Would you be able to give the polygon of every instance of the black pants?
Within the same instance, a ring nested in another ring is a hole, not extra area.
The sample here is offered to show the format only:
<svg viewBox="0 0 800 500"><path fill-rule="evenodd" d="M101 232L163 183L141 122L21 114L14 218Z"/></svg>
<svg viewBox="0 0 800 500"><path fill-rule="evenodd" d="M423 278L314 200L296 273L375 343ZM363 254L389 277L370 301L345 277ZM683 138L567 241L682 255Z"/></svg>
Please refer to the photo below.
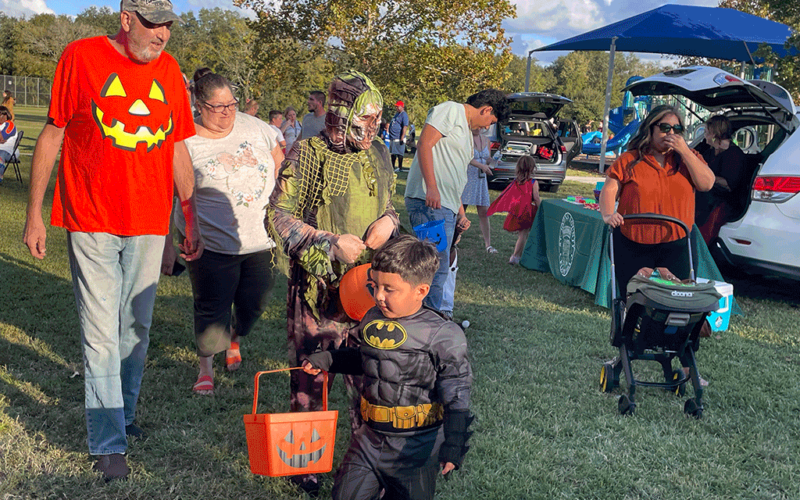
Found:
<svg viewBox="0 0 800 500"><path fill-rule="evenodd" d="M392 167L397 168L402 168L403 166L403 160L404 156L402 155L397 155L393 154L392 156L391 154L391 159ZM396 161L396 166L395 164Z"/></svg>
<svg viewBox="0 0 800 500"><path fill-rule="evenodd" d="M199 260L188 262L194 300L194 326L198 356L206 357L229 348L232 335L244 336L248 334L257 320L266 309L274 282L274 271L272 263L273 250L264 251L241 255L227 255L205 250Z"/></svg>
<svg viewBox="0 0 800 500"><path fill-rule="evenodd" d="M375 431L365 423L353 433L349 448L336 475L332 494L333 500L371 500L380 498L380 489L386 489L382 500L430 500L434 498L436 478L439 470L438 452L444 440L444 433L441 427L419 432L409 432L406 436L385 434Z"/></svg>
<svg viewBox="0 0 800 500"><path fill-rule="evenodd" d="M615 276L620 293L617 297L625 297L627 284L631 278L643 267L655 268L660 267L666 267L680 279L686 279L690 277L690 262L686 237L668 243L652 244L642 244L632 241L626 237L616 228L613 232Z"/></svg>

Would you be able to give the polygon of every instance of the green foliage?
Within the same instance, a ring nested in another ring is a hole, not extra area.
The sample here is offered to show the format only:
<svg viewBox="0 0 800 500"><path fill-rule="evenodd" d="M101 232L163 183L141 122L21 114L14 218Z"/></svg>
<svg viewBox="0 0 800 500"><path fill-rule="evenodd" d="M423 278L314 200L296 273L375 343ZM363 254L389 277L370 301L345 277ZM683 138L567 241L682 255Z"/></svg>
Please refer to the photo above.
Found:
<svg viewBox="0 0 800 500"><path fill-rule="evenodd" d="M380 89L389 103L401 98L409 103L407 108L412 120L418 123L423 120L428 108L444 100L462 100L479 89L490 87L500 87L505 79L505 69L511 57L510 44L501 25L503 19L514 16L515 10L508 0L495 1L447 2L420 0L380 1L368 0L302 0L278 3L267 0L241 0L240 4L254 9L259 17L251 25L257 34L257 59L267 73L297 69L294 62L287 66L287 58L303 66L315 64L315 54L330 53L333 73L350 68L366 73ZM286 54L287 40L294 41L307 50Z"/></svg>
<svg viewBox="0 0 800 500"><path fill-rule="evenodd" d="M603 115L608 69L609 54L605 52L577 51L558 58L549 69L553 73L554 81L545 91L565 96L574 103L563 111L562 118L571 116L581 124L591 120L601 120ZM659 65L642 61L632 54L616 53L612 84L611 107L619 107L622 102L622 89L630 76L649 76L664 70Z"/></svg>

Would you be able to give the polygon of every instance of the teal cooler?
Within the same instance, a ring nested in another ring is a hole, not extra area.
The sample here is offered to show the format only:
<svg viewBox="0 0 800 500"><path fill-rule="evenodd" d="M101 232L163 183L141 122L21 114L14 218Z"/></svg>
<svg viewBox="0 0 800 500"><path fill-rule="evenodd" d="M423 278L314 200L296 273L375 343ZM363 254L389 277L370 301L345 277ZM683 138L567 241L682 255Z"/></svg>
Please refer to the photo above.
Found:
<svg viewBox="0 0 800 500"><path fill-rule="evenodd" d="M714 312L710 313L707 319L713 332L723 332L728 330L732 308L733 290L733 285L722 281L715 281L715 289L722 296L719 302L719 308ZM710 281L704 278L697 278L697 283L704 283Z"/></svg>

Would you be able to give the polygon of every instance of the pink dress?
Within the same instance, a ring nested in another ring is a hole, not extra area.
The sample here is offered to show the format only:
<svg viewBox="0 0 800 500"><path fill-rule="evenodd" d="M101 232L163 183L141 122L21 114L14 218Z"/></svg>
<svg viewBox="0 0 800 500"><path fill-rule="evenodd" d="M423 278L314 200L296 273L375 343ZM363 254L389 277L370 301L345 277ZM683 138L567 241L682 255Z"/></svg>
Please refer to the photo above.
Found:
<svg viewBox="0 0 800 500"><path fill-rule="evenodd" d="M533 186L532 182L526 182L521 185L516 182L512 182L490 206L487 212L487 216L500 212L508 212L503 227L506 231L513 232L532 228L532 226L537 207L532 204L533 194Z"/></svg>

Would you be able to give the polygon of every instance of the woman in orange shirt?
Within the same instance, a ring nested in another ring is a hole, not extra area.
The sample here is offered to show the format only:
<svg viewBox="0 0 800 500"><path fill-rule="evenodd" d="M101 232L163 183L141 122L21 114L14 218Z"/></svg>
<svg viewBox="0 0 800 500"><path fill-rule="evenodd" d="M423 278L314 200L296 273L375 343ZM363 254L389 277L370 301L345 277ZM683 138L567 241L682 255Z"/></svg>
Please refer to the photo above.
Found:
<svg viewBox="0 0 800 500"><path fill-rule="evenodd" d="M646 221L623 221L623 214L653 213L676 217L690 228L694 225L695 191L709 191L714 183L714 175L700 155L688 146L683 137L684 125L675 107L663 105L653 108L629 143L628 149L610 168L600 196L600 209L605 223L614 228L615 270L616 279L623 296L629 279L642 267L666 267L679 278L684 279L690 276L686 237L682 229L674 223Z"/></svg>

